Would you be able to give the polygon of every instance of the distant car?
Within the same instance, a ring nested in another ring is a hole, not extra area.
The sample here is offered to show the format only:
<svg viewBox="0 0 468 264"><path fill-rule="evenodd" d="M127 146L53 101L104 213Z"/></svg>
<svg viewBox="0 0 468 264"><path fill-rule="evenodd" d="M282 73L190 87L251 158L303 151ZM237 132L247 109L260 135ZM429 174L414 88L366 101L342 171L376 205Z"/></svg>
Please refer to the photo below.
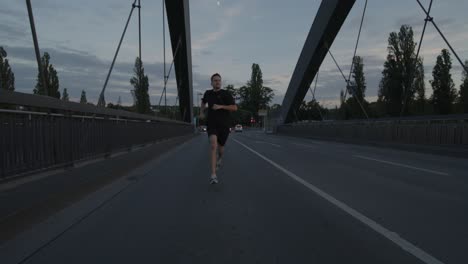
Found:
<svg viewBox="0 0 468 264"><path fill-rule="evenodd" d="M239 124L235 126L235 132L243 132L243 129L242 125Z"/></svg>
<svg viewBox="0 0 468 264"><path fill-rule="evenodd" d="M202 132L206 132L207 131L207 127L205 126L200 126L200 131Z"/></svg>

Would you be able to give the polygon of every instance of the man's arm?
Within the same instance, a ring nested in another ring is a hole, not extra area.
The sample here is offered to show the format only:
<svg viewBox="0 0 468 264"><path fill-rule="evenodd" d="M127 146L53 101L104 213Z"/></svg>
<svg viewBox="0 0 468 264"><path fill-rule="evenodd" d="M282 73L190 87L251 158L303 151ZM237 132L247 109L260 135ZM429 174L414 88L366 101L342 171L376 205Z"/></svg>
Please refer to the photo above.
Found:
<svg viewBox="0 0 468 264"><path fill-rule="evenodd" d="M238 110L237 106L233 97L229 92L224 98L224 102L226 102L226 105L213 105L213 109L215 110L222 109L227 110L233 112L231 111L236 111Z"/></svg>
<svg viewBox="0 0 468 264"><path fill-rule="evenodd" d="M214 106L213 104L213 109L216 110L222 109L230 111L237 111L237 105L233 104L235 105L219 105L215 104Z"/></svg>
<svg viewBox="0 0 468 264"><path fill-rule="evenodd" d="M205 115L204 116L204 112L206 108L206 102L205 104L202 100L200 107L200 112L199 117L202 119L204 119Z"/></svg>

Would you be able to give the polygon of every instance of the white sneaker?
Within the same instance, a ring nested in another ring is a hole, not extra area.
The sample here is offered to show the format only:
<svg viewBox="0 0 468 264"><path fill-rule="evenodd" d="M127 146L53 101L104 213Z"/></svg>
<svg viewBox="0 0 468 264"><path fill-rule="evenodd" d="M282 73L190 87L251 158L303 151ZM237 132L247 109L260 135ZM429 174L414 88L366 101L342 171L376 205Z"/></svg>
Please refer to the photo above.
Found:
<svg viewBox="0 0 468 264"><path fill-rule="evenodd" d="M218 182L217 176L215 175L211 175L210 185L211 184L217 184Z"/></svg>

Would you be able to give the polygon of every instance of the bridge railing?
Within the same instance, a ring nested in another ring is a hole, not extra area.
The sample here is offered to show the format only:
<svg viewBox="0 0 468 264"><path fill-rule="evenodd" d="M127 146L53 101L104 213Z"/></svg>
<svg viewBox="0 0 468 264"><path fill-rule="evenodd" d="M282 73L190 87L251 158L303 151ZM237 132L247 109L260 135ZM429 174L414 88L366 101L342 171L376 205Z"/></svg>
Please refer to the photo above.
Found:
<svg viewBox="0 0 468 264"><path fill-rule="evenodd" d="M461 145L468 146L468 115L455 115L451 116L408 117L402 119L390 118L386 119L364 120L303 122L299 123L282 125L277 127L277 133L295 136L315 138L372 141L379 141L412 144L439 145Z"/></svg>
<svg viewBox="0 0 468 264"><path fill-rule="evenodd" d="M68 102L48 97L14 92L8 92L0 91L0 178L8 177L55 167L71 166L75 162L101 156L106 156L113 152L132 149L132 146L145 144L168 138L186 135L194 132L193 125L181 122L119 110L100 108L90 105Z"/></svg>

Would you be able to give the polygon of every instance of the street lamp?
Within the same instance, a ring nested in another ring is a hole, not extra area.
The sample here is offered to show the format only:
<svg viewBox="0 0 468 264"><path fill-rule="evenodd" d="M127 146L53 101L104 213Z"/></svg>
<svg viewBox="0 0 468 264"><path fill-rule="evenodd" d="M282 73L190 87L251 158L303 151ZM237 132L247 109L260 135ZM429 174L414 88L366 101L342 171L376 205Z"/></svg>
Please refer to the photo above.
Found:
<svg viewBox="0 0 468 264"><path fill-rule="evenodd" d="M199 123L199 117L198 117L201 113L200 100L200 96L203 96L203 93L199 92L197 94L197 102L196 104L198 107L199 108L198 115L196 118L196 124L198 127Z"/></svg>
<svg viewBox="0 0 468 264"><path fill-rule="evenodd" d="M199 112L198 110L199 114L201 113L200 102L200 96L203 96L203 93L198 92L197 95L197 105L199 108Z"/></svg>

